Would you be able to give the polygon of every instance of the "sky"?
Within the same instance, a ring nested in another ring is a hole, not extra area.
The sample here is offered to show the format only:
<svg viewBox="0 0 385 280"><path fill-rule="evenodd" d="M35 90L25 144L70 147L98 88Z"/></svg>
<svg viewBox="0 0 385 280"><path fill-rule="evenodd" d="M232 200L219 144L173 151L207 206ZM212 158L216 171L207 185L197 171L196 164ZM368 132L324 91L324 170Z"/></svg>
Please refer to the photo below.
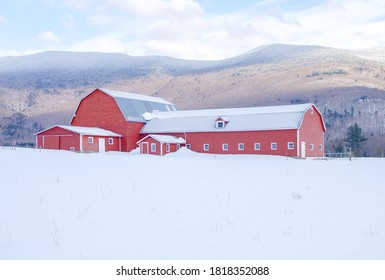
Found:
<svg viewBox="0 0 385 280"><path fill-rule="evenodd" d="M222 59L238 55L263 45L276 43L291 44L318 45L339 48L357 49L385 46L385 0L311 0L305 1L283 0L240 0L236 1L224 0L8 0L0 2L0 57L9 56L26 55L49 50L64 51L82 51L115 52L136 56L153 55L161 55L187 59L212 60Z"/></svg>

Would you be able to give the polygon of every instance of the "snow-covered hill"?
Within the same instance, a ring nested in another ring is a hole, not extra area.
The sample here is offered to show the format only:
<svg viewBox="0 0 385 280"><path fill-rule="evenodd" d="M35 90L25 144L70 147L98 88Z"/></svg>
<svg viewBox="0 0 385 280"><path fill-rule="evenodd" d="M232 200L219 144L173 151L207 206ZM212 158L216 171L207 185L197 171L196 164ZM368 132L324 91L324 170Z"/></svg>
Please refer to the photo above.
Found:
<svg viewBox="0 0 385 280"><path fill-rule="evenodd" d="M11 150L0 147L0 168L1 172L0 197L0 259L385 259L385 186L382 176L385 165L384 159L300 160L282 157L258 156L222 156L195 154L186 150L164 157L119 153L95 154L80 154L62 151L46 151L23 149Z"/></svg>

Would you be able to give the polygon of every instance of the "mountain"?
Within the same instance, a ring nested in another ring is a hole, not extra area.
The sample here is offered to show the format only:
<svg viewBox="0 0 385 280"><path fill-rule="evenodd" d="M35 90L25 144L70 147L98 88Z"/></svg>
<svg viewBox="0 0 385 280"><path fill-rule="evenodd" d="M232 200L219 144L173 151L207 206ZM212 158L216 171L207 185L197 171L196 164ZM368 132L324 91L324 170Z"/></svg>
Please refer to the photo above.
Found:
<svg viewBox="0 0 385 280"><path fill-rule="evenodd" d="M324 115L328 130L326 147L331 150L341 142L347 127L356 122L362 127L365 134L369 137L367 151L369 155L382 155L385 147L385 47L360 50L349 50L312 46L275 44L261 46L241 55L218 61L183 60L169 57L153 56L136 57L115 53L46 52L28 56L0 58L0 89L1 143L14 145L18 142L33 142L33 131L53 125L68 123L80 99L97 87L102 87L162 97L176 104L179 109L258 106L310 102L315 102Z"/></svg>

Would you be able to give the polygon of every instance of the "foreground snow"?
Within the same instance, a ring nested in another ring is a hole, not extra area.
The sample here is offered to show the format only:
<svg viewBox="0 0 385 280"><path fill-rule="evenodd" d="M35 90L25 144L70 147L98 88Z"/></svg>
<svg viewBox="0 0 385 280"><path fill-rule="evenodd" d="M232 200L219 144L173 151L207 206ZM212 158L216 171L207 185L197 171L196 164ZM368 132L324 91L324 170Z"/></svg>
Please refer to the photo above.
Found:
<svg viewBox="0 0 385 280"><path fill-rule="evenodd" d="M321 160L299 160L265 156L220 156L196 154L185 150L165 157L139 155L135 153L81 154L62 151L45 151L22 149L12 150L0 148L1 191L0 200L0 259L385 259L385 184L383 178L385 159Z"/></svg>

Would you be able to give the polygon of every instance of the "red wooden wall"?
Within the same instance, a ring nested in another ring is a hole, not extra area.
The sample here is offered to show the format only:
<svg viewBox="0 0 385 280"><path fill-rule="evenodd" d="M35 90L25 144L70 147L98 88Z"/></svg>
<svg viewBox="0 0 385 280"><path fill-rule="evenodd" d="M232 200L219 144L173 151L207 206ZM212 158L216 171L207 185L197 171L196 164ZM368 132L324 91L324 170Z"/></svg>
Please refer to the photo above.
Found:
<svg viewBox="0 0 385 280"><path fill-rule="evenodd" d="M76 151L80 151L80 135L76 133L69 131L59 127L54 127L50 129L36 135L37 140L36 144L38 148L64 150L69 150L72 146Z"/></svg>
<svg viewBox="0 0 385 280"><path fill-rule="evenodd" d="M299 145L301 145L301 142L304 141L306 145L306 157L320 157L324 156L324 134L325 130L320 113L317 111L313 105L313 113L311 113L311 109L308 109L305 113L301 127L299 131ZM311 150L311 143L313 146L313 150Z"/></svg>
<svg viewBox="0 0 385 280"><path fill-rule="evenodd" d="M135 143L141 139L139 133L145 123L138 122L127 122L121 112L114 98L97 89L87 96L81 101L71 122L71 125L78 126L84 126L97 127L111 131L116 133L122 135L122 151L130 151L138 146Z"/></svg>

